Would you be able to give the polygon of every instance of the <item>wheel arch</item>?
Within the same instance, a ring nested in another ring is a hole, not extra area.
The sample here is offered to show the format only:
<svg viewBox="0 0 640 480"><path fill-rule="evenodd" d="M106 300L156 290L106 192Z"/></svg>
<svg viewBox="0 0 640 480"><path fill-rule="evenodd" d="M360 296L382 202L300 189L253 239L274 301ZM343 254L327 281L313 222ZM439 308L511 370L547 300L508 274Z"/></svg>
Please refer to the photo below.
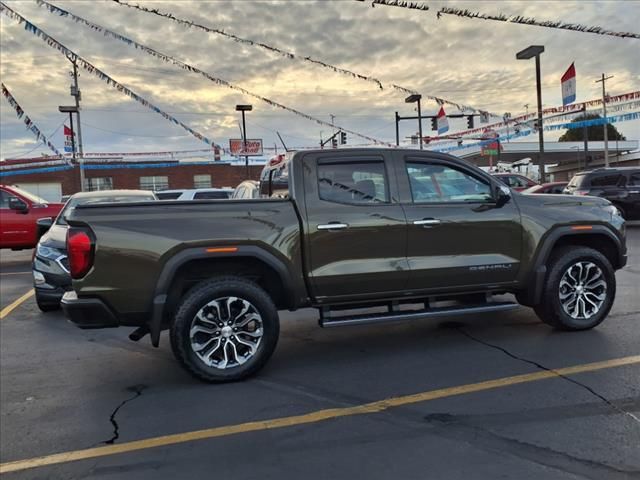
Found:
<svg viewBox="0 0 640 480"><path fill-rule="evenodd" d="M576 228L576 226L566 226L558 227L551 231L541 240L534 259L527 283L528 287L525 295L520 296L522 303L528 306L533 306L540 302L547 271L546 265L553 251L558 248L572 245L592 248L603 254L610 262L614 269L621 269L626 263L626 252L623 241L610 229L602 225L589 225L588 228Z"/></svg>
<svg viewBox="0 0 640 480"><path fill-rule="evenodd" d="M201 248L189 248L178 253L165 264L159 276L153 299L152 314L149 324L152 344L157 347L159 343L160 333L165 327L183 294L200 281L219 275L232 275L251 279L267 292L279 309L294 309L298 307L296 289L287 265L273 254L259 246L238 246L237 251L208 253Z"/></svg>

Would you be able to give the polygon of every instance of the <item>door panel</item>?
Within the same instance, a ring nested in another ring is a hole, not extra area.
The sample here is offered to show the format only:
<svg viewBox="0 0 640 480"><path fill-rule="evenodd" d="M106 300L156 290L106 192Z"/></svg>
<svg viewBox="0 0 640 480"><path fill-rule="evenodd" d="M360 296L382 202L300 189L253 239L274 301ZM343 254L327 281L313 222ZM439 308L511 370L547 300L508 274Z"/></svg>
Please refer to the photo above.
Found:
<svg viewBox="0 0 640 480"><path fill-rule="evenodd" d="M305 162L306 241L310 276L313 295L320 304L327 297L338 298L343 301L370 298L391 292L404 291L408 277L408 266L406 255L407 227L403 209L393 198L396 180L383 155L341 157L336 154L329 154L321 157L315 162Z"/></svg>
<svg viewBox="0 0 640 480"><path fill-rule="evenodd" d="M407 288L411 292L500 284L515 281L519 267L522 237L519 211L513 199L498 209L492 197L490 180L470 169L421 157L406 157L404 178L399 177L400 190L405 182L410 195L403 203L408 225L408 260L411 271Z"/></svg>

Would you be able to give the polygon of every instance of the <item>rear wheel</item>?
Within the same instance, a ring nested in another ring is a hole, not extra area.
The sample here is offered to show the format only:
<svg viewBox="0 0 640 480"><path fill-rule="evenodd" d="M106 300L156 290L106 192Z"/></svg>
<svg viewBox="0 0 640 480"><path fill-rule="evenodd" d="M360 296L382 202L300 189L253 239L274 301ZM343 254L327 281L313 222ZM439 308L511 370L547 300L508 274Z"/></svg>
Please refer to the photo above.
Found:
<svg viewBox="0 0 640 480"><path fill-rule="evenodd" d="M566 330L583 330L593 328L604 320L610 311L615 297L616 285L614 270L607 258L599 252L593 249L584 247L568 247L555 251L549 263L549 272L547 276L541 301L534 309L539 318L553 327Z"/></svg>
<svg viewBox="0 0 640 480"><path fill-rule="evenodd" d="M242 278L225 276L203 282L188 292L179 305L170 333L172 348L175 356L186 369L199 379L209 382L225 382L243 379L253 374L263 367L274 351L279 336L279 321L276 307L266 292L253 282Z"/></svg>

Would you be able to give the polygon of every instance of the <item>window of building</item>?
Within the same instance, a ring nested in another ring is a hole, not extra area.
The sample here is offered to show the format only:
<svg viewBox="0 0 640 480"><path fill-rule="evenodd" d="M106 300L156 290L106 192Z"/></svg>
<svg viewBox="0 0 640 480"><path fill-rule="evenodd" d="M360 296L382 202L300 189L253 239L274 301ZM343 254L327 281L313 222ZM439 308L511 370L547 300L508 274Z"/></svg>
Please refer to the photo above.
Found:
<svg viewBox="0 0 640 480"><path fill-rule="evenodd" d="M318 165L318 173L319 195L320 199L338 203L356 204L379 203L388 202L389 197L384 162L376 162L340 163Z"/></svg>
<svg viewBox="0 0 640 480"><path fill-rule="evenodd" d="M113 181L112 177L99 177L95 178L85 178L85 191L90 191L113 190Z"/></svg>
<svg viewBox="0 0 640 480"><path fill-rule="evenodd" d="M409 178L412 196L414 203L469 202L486 202L492 199L489 183L472 176L458 169L438 164L407 162L406 167Z"/></svg>
<svg viewBox="0 0 640 480"><path fill-rule="evenodd" d="M194 175L194 188L211 188L212 186L211 175L207 174L201 174L199 175Z"/></svg>
<svg viewBox="0 0 640 480"><path fill-rule="evenodd" d="M169 187L168 176L141 176L140 179L140 189L145 190L158 191L168 189Z"/></svg>

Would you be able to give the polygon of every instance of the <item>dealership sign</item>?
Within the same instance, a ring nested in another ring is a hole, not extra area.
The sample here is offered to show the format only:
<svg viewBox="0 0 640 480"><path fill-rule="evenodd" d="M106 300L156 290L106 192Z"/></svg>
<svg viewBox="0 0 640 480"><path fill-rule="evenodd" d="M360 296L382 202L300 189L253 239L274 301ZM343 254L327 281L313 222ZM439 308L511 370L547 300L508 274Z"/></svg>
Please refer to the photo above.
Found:
<svg viewBox="0 0 640 480"><path fill-rule="evenodd" d="M236 156L259 156L263 155L263 146L262 139L246 139L246 152L245 150L244 143L243 139L229 139L230 150L230 154Z"/></svg>
<svg viewBox="0 0 640 480"><path fill-rule="evenodd" d="M73 148L75 137L75 132L70 128L65 125L64 126L64 135L65 139L64 150L66 152L73 152Z"/></svg>

